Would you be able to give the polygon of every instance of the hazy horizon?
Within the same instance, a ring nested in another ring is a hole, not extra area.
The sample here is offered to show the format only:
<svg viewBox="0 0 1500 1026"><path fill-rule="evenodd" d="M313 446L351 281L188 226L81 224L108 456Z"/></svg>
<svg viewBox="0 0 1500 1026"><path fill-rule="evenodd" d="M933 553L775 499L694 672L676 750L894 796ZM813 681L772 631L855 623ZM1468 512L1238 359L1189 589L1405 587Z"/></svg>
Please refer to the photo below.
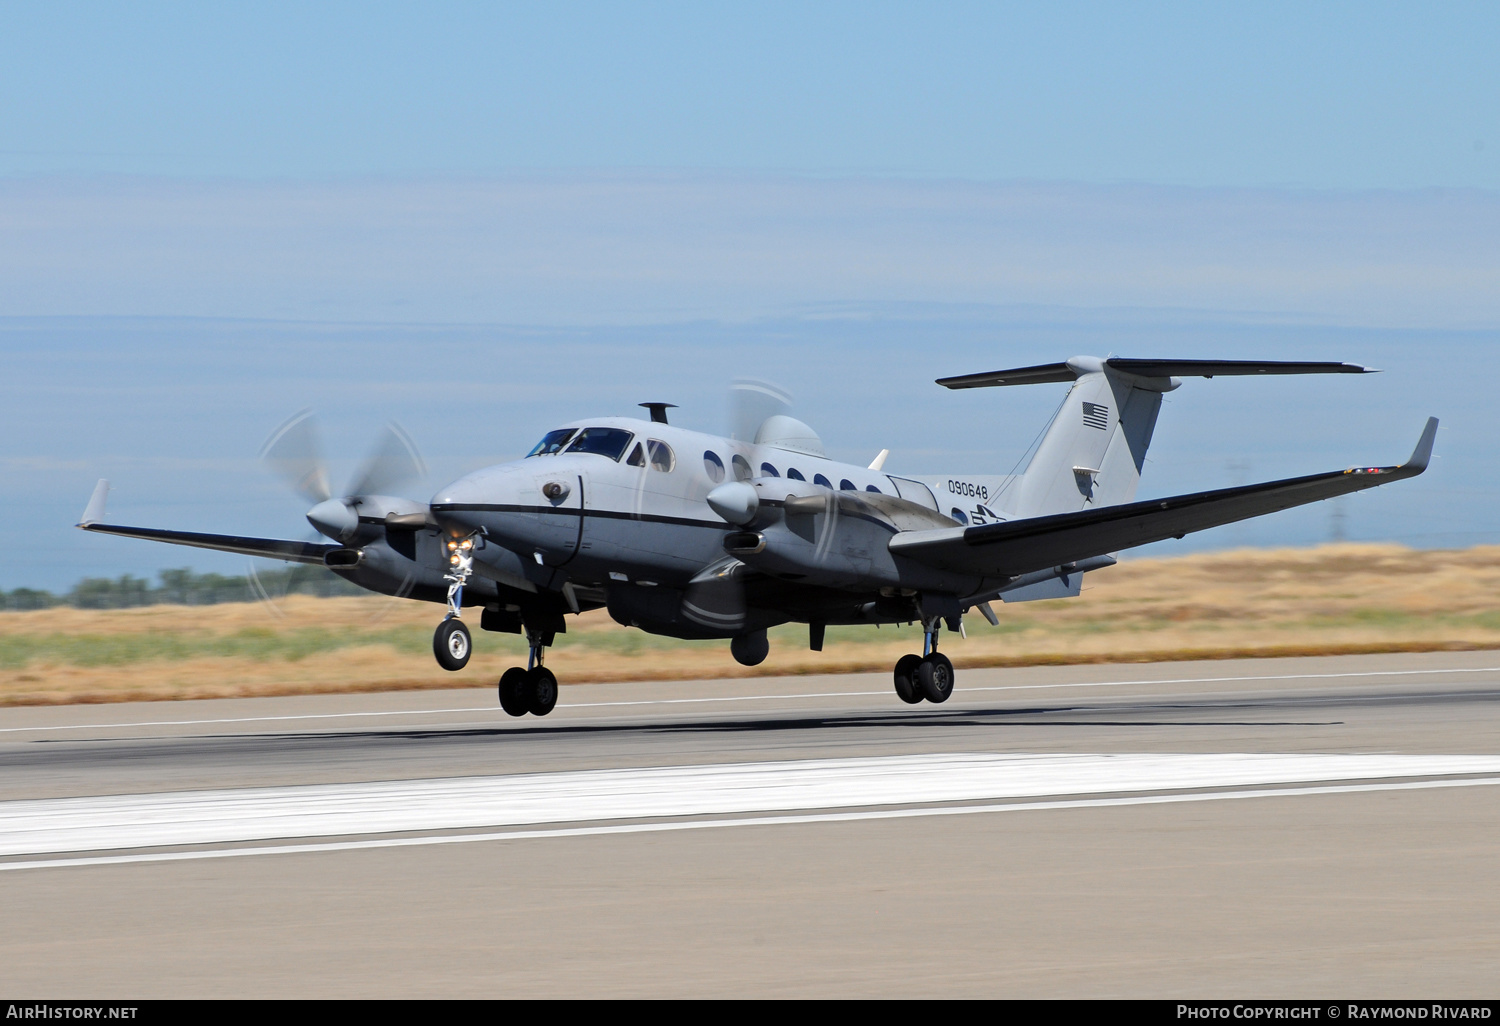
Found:
<svg viewBox="0 0 1500 1026"><path fill-rule="evenodd" d="M1421 479L1342 501L1347 536L1446 546L1500 540L1488 397L1500 343L1500 66L1489 54L1500 11L1489 5L1268 4L1245 10L1186 4L953 4L929 11L890 5L513 4L489 3L218 7L147 3L119 9L64 2L14 10L0 43L0 393L0 494L16 515L0 527L0 587L66 588L80 577L151 573L166 566L243 573L241 559L72 531L96 478L112 480L111 518L145 525L299 538L305 511L253 459L267 433L304 405L321 410L337 481L388 418L408 427L434 470L420 499L460 472L522 452L553 423L671 400L682 423L718 428L728 381L747 374L782 382L834 454L861 464L886 447L894 470L1009 469L1061 397L1054 387L949 393L931 384L937 376L1093 354L1343 360L1385 368L1361 378L1191 381L1168 399L1141 488L1144 497L1405 458L1427 415L1442 417L1435 466ZM1322 504L1149 550L1325 540L1335 526Z"/></svg>

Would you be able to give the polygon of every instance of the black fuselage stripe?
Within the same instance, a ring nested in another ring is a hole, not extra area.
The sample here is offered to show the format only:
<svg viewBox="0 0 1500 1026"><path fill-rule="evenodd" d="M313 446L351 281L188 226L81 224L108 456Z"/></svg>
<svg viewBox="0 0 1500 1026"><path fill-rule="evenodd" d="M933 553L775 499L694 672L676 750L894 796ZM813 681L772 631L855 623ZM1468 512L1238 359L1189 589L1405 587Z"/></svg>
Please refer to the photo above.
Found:
<svg viewBox="0 0 1500 1026"><path fill-rule="evenodd" d="M574 515L632 521L646 521L671 525L730 530L732 526L722 522L703 521L698 519L619 511L546 506L545 507L510 504L460 503L454 504L432 505L434 514L465 512L486 512L543 515Z"/></svg>
<svg viewBox="0 0 1500 1026"><path fill-rule="evenodd" d="M608 510L533 506L513 504L457 503L431 506L434 514L461 512L488 512L542 515L553 514L578 515L591 518L657 523L671 525L704 528L722 531L734 530L733 526L727 523L661 515ZM868 522L893 533L898 533L893 526L879 519L863 514L841 511L838 516Z"/></svg>

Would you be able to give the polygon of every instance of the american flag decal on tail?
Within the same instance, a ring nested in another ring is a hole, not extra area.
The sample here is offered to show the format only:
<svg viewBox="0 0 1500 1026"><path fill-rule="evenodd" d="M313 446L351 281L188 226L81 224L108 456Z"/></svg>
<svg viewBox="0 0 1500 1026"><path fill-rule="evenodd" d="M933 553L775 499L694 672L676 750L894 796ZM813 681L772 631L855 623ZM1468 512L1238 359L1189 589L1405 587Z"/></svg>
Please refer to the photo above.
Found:
<svg viewBox="0 0 1500 1026"><path fill-rule="evenodd" d="M1084 401L1082 405L1083 420L1086 425L1102 430L1107 430L1109 425L1108 416L1110 411L1107 406Z"/></svg>

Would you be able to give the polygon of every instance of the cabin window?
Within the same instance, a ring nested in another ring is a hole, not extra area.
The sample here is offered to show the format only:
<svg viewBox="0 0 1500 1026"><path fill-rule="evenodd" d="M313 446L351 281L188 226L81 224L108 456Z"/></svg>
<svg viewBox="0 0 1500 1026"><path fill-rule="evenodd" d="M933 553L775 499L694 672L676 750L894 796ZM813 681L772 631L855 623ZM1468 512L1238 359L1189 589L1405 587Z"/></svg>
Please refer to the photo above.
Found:
<svg viewBox="0 0 1500 1026"><path fill-rule="evenodd" d="M840 490L857 491L857 486L847 479L843 479L840 483Z"/></svg>
<svg viewBox="0 0 1500 1026"><path fill-rule="evenodd" d="M969 520L966 514L959 508L955 507L951 509L950 517L962 525L968 525Z"/></svg>
<svg viewBox="0 0 1500 1026"><path fill-rule="evenodd" d="M832 489L832 484L828 478L821 474L815 474L814 483L830 489Z"/></svg>
<svg viewBox="0 0 1500 1026"><path fill-rule="evenodd" d="M776 467L768 463L762 463L761 468L762 475L775 478L780 476Z"/></svg>
<svg viewBox="0 0 1500 1026"><path fill-rule="evenodd" d="M879 494L883 494L879 488L873 485L866 486L865 491Z"/></svg>
<svg viewBox="0 0 1500 1026"><path fill-rule="evenodd" d="M590 427L582 430L566 451L570 454L577 453L589 453L604 456L614 461L619 461L633 437L632 433L623 429L599 427Z"/></svg>
<svg viewBox="0 0 1500 1026"><path fill-rule="evenodd" d="M675 456L673 451L667 443L655 439L647 441L647 447L651 468L656 471L669 472L675 469Z"/></svg>
<svg viewBox="0 0 1500 1026"><path fill-rule="evenodd" d="M786 477L791 480L801 481L805 481L804 476L799 471L794 468L789 468L787 472Z"/></svg>
<svg viewBox="0 0 1500 1026"><path fill-rule="evenodd" d="M637 443L626 461L628 465L635 467L644 467L646 462L643 450L641 445Z"/></svg>
<svg viewBox="0 0 1500 1026"><path fill-rule="evenodd" d="M577 432L576 427L551 431L527 454L528 458L532 456L556 454L564 448Z"/></svg>
<svg viewBox="0 0 1500 1026"><path fill-rule="evenodd" d="M722 482L725 476L725 467L721 458L715 453L711 451L705 451L703 457L705 473L712 482L716 484Z"/></svg>
<svg viewBox="0 0 1500 1026"><path fill-rule="evenodd" d="M732 457L732 466L735 479L741 481L748 481L754 476L751 468L748 462L743 456L737 454Z"/></svg>

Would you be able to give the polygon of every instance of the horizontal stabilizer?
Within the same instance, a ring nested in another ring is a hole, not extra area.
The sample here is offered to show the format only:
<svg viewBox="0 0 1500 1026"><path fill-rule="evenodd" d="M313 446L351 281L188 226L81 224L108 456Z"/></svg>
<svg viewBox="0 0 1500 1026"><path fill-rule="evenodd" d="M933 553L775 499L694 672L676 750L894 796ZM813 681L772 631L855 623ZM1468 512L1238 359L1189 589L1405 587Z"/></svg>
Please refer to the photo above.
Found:
<svg viewBox="0 0 1500 1026"><path fill-rule="evenodd" d="M1409 462L1397 467L1361 468L1212 491L965 528L903 532L889 542L891 553L934 567L959 573L1010 578L1120 550L1184 535L1422 474L1429 462L1438 421L1430 417Z"/></svg>
<svg viewBox="0 0 1500 1026"><path fill-rule="evenodd" d="M235 553L303 563L323 565L325 554L341 548L334 544L302 541L254 538L91 523L86 520L76 526L89 531Z"/></svg>
<svg viewBox="0 0 1500 1026"><path fill-rule="evenodd" d="M1375 373L1375 369L1353 364L1330 362L1280 361L1162 360L1135 359L1113 357L1097 362L1119 372L1149 378L1192 377L1349 373ZM1002 386L1072 381L1090 368L1097 369L1096 361L1086 358L1076 358L1066 362L941 378L936 383L952 389Z"/></svg>

